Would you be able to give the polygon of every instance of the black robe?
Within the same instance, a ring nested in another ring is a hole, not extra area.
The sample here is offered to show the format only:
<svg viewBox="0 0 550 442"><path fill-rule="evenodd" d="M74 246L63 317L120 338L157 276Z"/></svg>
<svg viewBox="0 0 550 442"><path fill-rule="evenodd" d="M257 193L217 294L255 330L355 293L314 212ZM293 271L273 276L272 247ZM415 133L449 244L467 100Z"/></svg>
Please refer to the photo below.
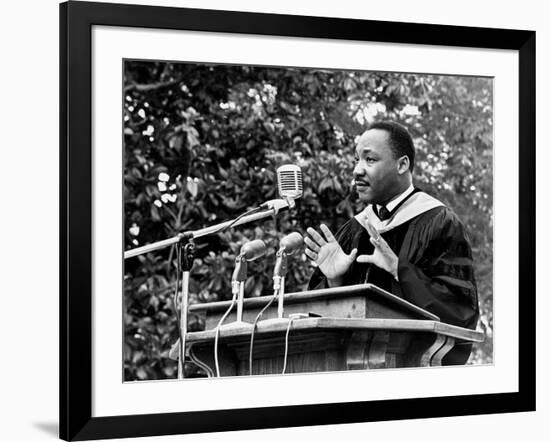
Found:
<svg viewBox="0 0 550 442"><path fill-rule="evenodd" d="M343 277L344 285L350 285L368 282L376 285L418 306L439 316L442 322L471 329L476 329L479 313L476 282L474 276L471 248L463 225L453 211L444 206L439 206L423 213L381 235L398 256L398 282L390 274L374 265L354 262ZM335 235L345 253L350 253L354 248L358 248L358 254L372 254L374 247L370 242L368 231L353 217ZM459 343L443 359L443 365L465 364L471 352L471 344ZM317 268L310 280L309 289L327 287L326 277Z"/></svg>

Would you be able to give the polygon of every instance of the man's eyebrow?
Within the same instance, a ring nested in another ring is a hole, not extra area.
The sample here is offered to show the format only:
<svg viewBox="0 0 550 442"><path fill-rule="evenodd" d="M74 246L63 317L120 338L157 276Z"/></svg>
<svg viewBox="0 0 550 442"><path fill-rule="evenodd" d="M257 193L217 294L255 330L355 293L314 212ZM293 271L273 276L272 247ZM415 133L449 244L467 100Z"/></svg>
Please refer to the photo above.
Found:
<svg viewBox="0 0 550 442"><path fill-rule="evenodd" d="M356 149L355 152L356 155L363 154L367 154L371 152L372 150L368 148L361 148L360 150Z"/></svg>

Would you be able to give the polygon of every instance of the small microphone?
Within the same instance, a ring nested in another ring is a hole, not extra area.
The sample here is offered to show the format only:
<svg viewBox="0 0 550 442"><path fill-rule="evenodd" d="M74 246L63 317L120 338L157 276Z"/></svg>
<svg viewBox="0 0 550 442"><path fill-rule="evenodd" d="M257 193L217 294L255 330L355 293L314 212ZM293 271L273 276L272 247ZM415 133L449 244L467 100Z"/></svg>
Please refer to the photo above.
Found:
<svg viewBox="0 0 550 442"><path fill-rule="evenodd" d="M277 170L278 189L280 197L288 202L290 208L295 206L294 200L299 198L303 195L302 176L300 167L292 164L280 166Z"/></svg>
<svg viewBox="0 0 550 442"><path fill-rule="evenodd" d="M248 261L252 261L265 255L267 251L267 247L263 240L258 239L250 242L246 243L241 247L240 252L240 256Z"/></svg>
<svg viewBox="0 0 550 442"><path fill-rule="evenodd" d="M294 232L281 239L280 243L280 247L279 251L283 251L289 256L293 254L297 250L302 247L304 242L303 238L301 234L297 232Z"/></svg>
<svg viewBox="0 0 550 442"><path fill-rule="evenodd" d="M279 321L283 319L284 301L284 283L286 275L288 271L288 257L301 248L304 242L302 235L298 232L294 232L282 238L280 242L280 247L276 255L276 260L273 275L273 288L275 296L278 298L278 312L277 316Z"/></svg>
<svg viewBox="0 0 550 442"><path fill-rule="evenodd" d="M247 262L257 259L265 255L267 251L267 248L263 240L258 239L244 244L240 249L240 253L236 258L235 263L235 267L232 278L232 289L233 297L237 299L237 315L236 324L242 324L244 296L244 284L247 278Z"/></svg>
<svg viewBox="0 0 550 442"><path fill-rule="evenodd" d="M301 248L304 242L302 235L298 232L294 232L282 238L280 242L280 247L276 255L276 259L273 276L274 284L274 289L279 290L281 287L281 278L285 277L288 270L287 261L287 256L291 255L300 248Z"/></svg>
<svg viewBox="0 0 550 442"><path fill-rule="evenodd" d="M232 278L233 288L236 289L235 283L243 282L246 281L247 267L247 262L249 262L259 258L265 255L267 251L267 247L263 240L258 239L246 243L241 247L239 255L235 258L235 267Z"/></svg>

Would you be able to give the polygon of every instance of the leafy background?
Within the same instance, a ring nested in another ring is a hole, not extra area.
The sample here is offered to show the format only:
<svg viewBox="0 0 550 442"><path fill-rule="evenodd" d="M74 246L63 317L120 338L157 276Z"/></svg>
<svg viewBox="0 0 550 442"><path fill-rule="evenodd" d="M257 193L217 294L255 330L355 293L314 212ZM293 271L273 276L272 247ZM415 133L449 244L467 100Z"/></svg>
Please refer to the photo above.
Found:
<svg viewBox="0 0 550 442"><path fill-rule="evenodd" d="M270 250L266 258L250 264L244 294L249 297L272 294L271 271L279 238L295 230L303 234L308 226L317 227L323 221L334 231L362 207L350 188L355 140L373 120L392 119L408 126L416 146L415 184L455 209L467 228L473 248L481 311L478 329L487 333L485 342L475 346L469 363L492 363L492 258L493 197L492 78L377 72L140 61L126 61L124 72L124 179L125 249L129 249L171 237L182 231L198 229L225 221L266 200L277 198L275 168L291 162L302 167L304 191L295 211L197 240L196 258L190 280L190 303L203 303L231 298L230 279L236 255L244 241L262 238ZM177 321L173 305L176 265L174 248L168 248L125 261L125 350L124 359L125 381L176 378L177 363L168 358L168 351L177 338ZM313 268L304 255L292 257L286 291L304 290ZM203 375L193 364L185 364L186 377ZM201 330L201 318L190 316L189 330Z"/></svg>

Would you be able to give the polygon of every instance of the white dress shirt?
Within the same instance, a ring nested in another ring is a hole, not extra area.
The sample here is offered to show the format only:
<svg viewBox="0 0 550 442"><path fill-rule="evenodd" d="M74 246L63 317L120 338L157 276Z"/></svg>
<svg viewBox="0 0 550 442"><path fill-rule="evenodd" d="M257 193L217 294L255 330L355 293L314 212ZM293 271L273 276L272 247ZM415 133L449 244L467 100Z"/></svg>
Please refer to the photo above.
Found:
<svg viewBox="0 0 550 442"><path fill-rule="evenodd" d="M414 191L414 186L411 184L406 190L393 199L388 203L385 205L386 209L390 212L402 201L409 195ZM377 209L380 210L383 206L377 204Z"/></svg>

